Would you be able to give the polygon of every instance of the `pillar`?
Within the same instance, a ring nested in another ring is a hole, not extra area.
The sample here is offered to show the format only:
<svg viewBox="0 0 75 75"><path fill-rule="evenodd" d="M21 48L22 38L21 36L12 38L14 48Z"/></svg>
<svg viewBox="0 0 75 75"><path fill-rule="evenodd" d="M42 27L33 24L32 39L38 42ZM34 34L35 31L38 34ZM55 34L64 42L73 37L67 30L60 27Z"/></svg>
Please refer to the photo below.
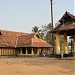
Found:
<svg viewBox="0 0 75 75"><path fill-rule="evenodd" d="M40 49L38 47L37 49L37 53L39 56L40 52Z"/></svg>
<svg viewBox="0 0 75 75"><path fill-rule="evenodd" d="M75 34L74 36L74 54L75 52Z"/></svg>
<svg viewBox="0 0 75 75"><path fill-rule="evenodd" d="M28 54L27 47L26 49L26 56Z"/></svg>
<svg viewBox="0 0 75 75"><path fill-rule="evenodd" d="M55 57L57 58L61 58L60 47L60 36L59 32L56 32L56 52Z"/></svg>
<svg viewBox="0 0 75 75"><path fill-rule="evenodd" d="M44 47L43 52L44 58L46 55L46 49Z"/></svg>
<svg viewBox="0 0 75 75"><path fill-rule="evenodd" d="M68 48L67 37L67 33L64 33L64 57L68 57Z"/></svg>
<svg viewBox="0 0 75 75"><path fill-rule="evenodd" d="M34 51L32 47L31 52L31 54L34 55Z"/></svg>
<svg viewBox="0 0 75 75"><path fill-rule="evenodd" d="M38 56L40 54L39 50L38 48L37 52Z"/></svg>
<svg viewBox="0 0 75 75"><path fill-rule="evenodd" d="M40 48L38 48L39 55L41 55L41 53L42 49Z"/></svg>
<svg viewBox="0 0 75 75"><path fill-rule="evenodd" d="M20 50L20 54L22 54L22 47Z"/></svg>

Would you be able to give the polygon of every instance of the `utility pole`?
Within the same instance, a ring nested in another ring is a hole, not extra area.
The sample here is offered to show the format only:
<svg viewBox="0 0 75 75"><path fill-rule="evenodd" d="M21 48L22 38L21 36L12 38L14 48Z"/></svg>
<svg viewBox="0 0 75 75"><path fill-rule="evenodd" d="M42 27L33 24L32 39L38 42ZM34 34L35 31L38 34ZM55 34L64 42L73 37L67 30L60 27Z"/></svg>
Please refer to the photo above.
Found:
<svg viewBox="0 0 75 75"><path fill-rule="evenodd" d="M54 0L50 0L50 4L51 10L51 20L52 30L53 32L54 27L53 26L53 2L52 1ZM52 42L53 49L52 53L54 56L54 36L52 32Z"/></svg>
<svg viewBox="0 0 75 75"><path fill-rule="evenodd" d="M53 2L52 1L54 0L50 0L51 10L51 19L52 29L52 31L54 27L53 26Z"/></svg>

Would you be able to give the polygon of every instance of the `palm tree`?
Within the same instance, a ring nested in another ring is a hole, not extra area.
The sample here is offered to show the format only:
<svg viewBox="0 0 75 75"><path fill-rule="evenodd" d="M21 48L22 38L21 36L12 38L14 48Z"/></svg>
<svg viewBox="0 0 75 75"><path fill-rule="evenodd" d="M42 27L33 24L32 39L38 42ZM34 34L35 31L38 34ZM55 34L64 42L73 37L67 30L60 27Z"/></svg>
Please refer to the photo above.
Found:
<svg viewBox="0 0 75 75"><path fill-rule="evenodd" d="M36 32L34 33L39 32L39 27L35 26L32 28L32 32Z"/></svg>

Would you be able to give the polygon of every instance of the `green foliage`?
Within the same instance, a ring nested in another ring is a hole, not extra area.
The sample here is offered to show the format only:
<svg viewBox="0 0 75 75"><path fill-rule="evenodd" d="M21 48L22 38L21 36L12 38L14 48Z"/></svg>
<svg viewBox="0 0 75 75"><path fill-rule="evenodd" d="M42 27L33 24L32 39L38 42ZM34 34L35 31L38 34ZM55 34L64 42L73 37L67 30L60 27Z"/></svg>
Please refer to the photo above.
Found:
<svg viewBox="0 0 75 75"><path fill-rule="evenodd" d="M52 30L52 26L50 22L46 27L46 32L47 30L45 37L45 41L50 44L52 44L52 33L48 32Z"/></svg>
<svg viewBox="0 0 75 75"><path fill-rule="evenodd" d="M32 32L38 32L39 28L40 27L35 26L32 28Z"/></svg>

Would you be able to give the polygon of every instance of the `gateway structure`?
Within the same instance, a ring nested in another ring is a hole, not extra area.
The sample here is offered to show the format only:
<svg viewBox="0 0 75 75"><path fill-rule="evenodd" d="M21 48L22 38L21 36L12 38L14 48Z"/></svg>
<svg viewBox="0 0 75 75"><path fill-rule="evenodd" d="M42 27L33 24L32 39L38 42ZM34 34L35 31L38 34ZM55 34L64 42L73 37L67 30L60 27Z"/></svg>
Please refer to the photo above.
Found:
<svg viewBox="0 0 75 75"><path fill-rule="evenodd" d="M63 51L63 55L64 57L68 57L70 53L69 52L67 38L67 36L69 36L73 37L73 43L72 54L74 54L75 52L75 16L66 11L64 15L62 17L58 22L58 25L53 29L55 30L51 31L51 33L55 33L56 35L56 48L55 53L56 57L61 57L61 51L62 51L60 47L60 35L63 35L63 45L64 45L63 49L64 47Z"/></svg>

